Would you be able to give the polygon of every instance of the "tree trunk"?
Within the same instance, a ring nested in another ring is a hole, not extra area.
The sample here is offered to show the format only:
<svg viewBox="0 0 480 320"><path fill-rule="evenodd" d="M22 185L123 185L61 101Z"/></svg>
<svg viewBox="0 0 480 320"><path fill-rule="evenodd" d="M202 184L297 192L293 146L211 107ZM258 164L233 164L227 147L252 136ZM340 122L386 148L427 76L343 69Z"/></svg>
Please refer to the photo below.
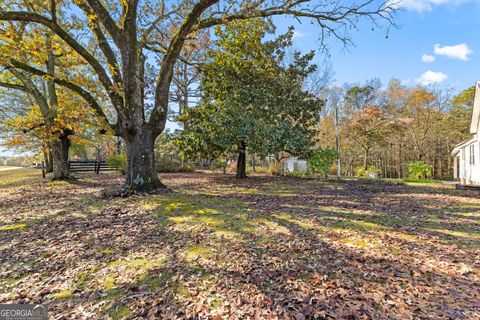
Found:
<svg viewBox="0 0 480 320"><path fill-rule="evenodd" d="M122 153L122 141L121 137L115 137L116 154L119 155Z"/></svg>
<svg viewBox="0 0 480 320"><path fill-rule="evenodd" d="M53 169L53 180L67 180L72 178L70 173L69 160L69 150L71 143L68 135L61 135L59 138L52 142Z"/></svg>
<svg viewBox="0 0 480 320"><path fill-rule="evenodd" d="M453 171L452 160L451 153L450 140L447 140L447 165L446 172L448 177L453 176Z"/></svg>
<svg viewBox="0 0 480 320"><path fill-rule="evenodd" d="M239 150L238 154L237 167L236 178L241 179L247 178L246 177L246 146L245 142L241 142L239 145Z"/></svg>
<svg viewBox="0 0 480 320"><path fill-rule="evenodd" d="M442 161L443 162L441 157L439 157L438 162L438 166L439 178L443 178L444 177L443 172L443 165Z"/></svg>
<svg viewBox="0 0 480 320"><path fill-rule="evenodd" d="M45 170L48 174L49 173L53 172L53 157L51 149L51 146L49 150L50 151L44 151L44 154Z"/></svg>
<svg viewBox="0 0 480 320"><path fill-rule="evenodd" d="M335 108L334 110L335 118L335 142L336 150L337 170L337 178L340 179L341 177L341 169L340 150L339 133L338 104L336 103L334 104Z"/></svg>
<svg viewBox="0 0 480 320"><path fill-rule="evenodd" d="M402 149L402 145L400 142L399 146L398 155L399 163L398 161L399 166L398 171L399 169L399 178L402 179L403 179L403 158Z"/></svg>
<svg viewBox="0 0 480 320"><path fill-rule="evenodd" d="M53 154L51 150L49 150L47 154L48 160L48 164L47 171L45 171L50 173L53 172Z"/></svg>
<svg viewBox="0 0 480 320"><path fill-rule="evenodd" d="M165 188L165 187L160 181L157 174L155 159L154 146L155 138L150 130L143 128L134 133L130 133L125 139L125 143L127 156L127 165L124 188L128 190L143 191L151 191L156 189Z"/></svg>
<svg viewBox="0 0 480 320"><path fill-rule="evenodd" d="M369 149L365 149L364 158L364 169L367 170L368 168L368 163Z"/></svg>

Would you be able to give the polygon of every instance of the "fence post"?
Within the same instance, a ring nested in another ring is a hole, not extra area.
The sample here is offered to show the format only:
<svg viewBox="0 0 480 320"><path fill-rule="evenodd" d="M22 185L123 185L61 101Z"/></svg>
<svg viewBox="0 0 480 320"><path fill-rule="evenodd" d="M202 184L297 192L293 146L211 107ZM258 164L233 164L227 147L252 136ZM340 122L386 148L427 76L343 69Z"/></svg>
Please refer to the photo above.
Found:
<svg viewBox="0 0 480 320"><path fill-rule="evenodd" d="M41 167L42 173L42 178L45 179L46 177L45 163L46 162L42 161L42 169Z"/></svg>

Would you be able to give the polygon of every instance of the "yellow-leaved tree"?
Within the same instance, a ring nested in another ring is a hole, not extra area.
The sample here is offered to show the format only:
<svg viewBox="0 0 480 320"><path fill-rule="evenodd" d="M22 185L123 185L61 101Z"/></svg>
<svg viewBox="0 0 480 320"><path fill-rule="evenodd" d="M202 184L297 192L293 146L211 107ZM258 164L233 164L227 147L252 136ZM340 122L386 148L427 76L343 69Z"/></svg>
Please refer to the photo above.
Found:
<svg viewBox="0 0 480 320"><path fill-rule="evenodd" d="M24 94L24 99L16 104L17 112L3 123L5 145L11 147L21 146L31 151L42 150L46 156L47 168L51 168L54 179L70 179L68 160L69 149L71 145L70 137L77 133L81 133L85 127L95 122L92 110L86 107L86 102L80 96L72 95L70 91L54 83L52 75L64 75L68 73L80 83L86 81L86 75L79 72L86 67L77 54L72 50L62 45L61 39L46 28L32 28L27 22L17 23L8 22L0 38L0 52L2 56L9 54L10 58L39 68L43 68L50 74L40 78L25 70L22 70L11 65L6 65L0 79L0 87L11 90L20 91ZM3 94L9 94L8 90Z"/></svg>

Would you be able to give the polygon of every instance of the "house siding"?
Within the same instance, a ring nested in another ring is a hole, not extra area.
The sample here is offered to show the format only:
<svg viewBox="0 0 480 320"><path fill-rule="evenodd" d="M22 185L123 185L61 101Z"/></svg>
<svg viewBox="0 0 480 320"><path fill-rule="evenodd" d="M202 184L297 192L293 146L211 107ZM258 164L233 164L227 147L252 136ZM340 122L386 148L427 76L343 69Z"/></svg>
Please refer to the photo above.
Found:
<svg viewBox="0 0 480 320"><path fill-rule="evenodd" d="M459 179L462 184L480 185L480 82L477 82L476 86L474 103L470 128L470 132L472 136L470 139L459 144L453 149L452 154L454 158L454 170L455 176L454 178ZM474 155L472 158L472 150Z"/></svg>
<svg viewBox="0 0 480 320"><path fill-rule="evenodd" d="M462 184L476 185L480 185L480 142L477 140L472 141L472 142L461 147L459 153L460 157L459 162L459 177ZM473 158L471 157L472 153L471 154L472 147L473 145ZM470 161L473 160L473 163Z"/></svg>

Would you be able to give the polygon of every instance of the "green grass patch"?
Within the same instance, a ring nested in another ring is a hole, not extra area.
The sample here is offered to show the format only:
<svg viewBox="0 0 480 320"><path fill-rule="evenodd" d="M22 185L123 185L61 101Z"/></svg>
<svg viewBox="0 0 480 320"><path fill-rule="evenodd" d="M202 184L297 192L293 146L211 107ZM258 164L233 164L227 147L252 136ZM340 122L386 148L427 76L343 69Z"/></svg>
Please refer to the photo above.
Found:
<svg viewBox="0 0 480 320"><path fill-rule="evenodd" d="M480 231L468 230L453 230L445 229L429 228L428 231L441 233L450 236L458 237L463 238L467 238L473 240L480 240Z"/></svg>
<svg viewBox="0 0 480 320"><path fill-rule="evenodd" d="M30 272L26 272L12 277L0 278L0 284L3 284L9 286L15 285L20 281L27 277L31 274Z"/></svg>
<svg viewBox="0 0 480 320"><path fill-rule="evenodd" d="M159 227L162 228L172 224L175 230L184 231L186 227L192 231L206 227L210 228L219 236L223 235L237 237L243 234L253 232L254 228L249 215L245 213L246 209L246 204L242 201L238 200L222 199L195 195L179 194L168 194L170 195L152 197L143 204L143 208L148 208L154 214L159 215Z"/></svg>
<svg viewBox="0 0 480 320"><path fill-rule="evenodd" d="M111 248L106 248L108 249L105 249L99 252L102 254L105 255L110 255L114 253L115 253L115 249Z"/></svg>
<svg viewBox="0 0 480 320"><path fill-rule="evenodd" d="M384 229L385 227L375 223L356 220L349 220L345 221L337 221L330 224L329 227L335 228L338 229L346 229L355 231L364 232L380 230Z"/></svg>
<svg viewBox="0 0 480 320"><path fill-rule="evenodd" d="M109 315L111 316L112 320L120 320L127 319L132 315L132 311L130 309L127 305L121 305L111 310L110 309Z"/></svg>
<svg viewBox="0 0 480 320"><path fill-rule="evenodd" d="M26 228L26 224L19 224L15 225L9 225L0 227L0 231L17 231L24 230Z"/></svg>
<svg viewBox="0 0 480 320"><path fill-rule="evenodd" d="M121 297L123 293L121 289L119 288L114 288L110 290L109 289L106 293L106 295L103 299L103 300L108 301L112 301L117 299Z"/></svg>
<svg viewBox="0 0 480 320"><path fill-rule="evenodd" d="M0 171L0 188L4 189L7 188L12 188L27 184L36 181L41 181L41 170L28 168L23 169L13 170Z"/></svg>
<svg viewBox="0 0 480 320"><path fill-rule="evenodd" d="M188 289L185 285L178 281L169 286L169 290L170 289L180 296L185 297L189 297L190 295L190 293Z"/></svg>
<svg viewBox="0 0 480 320"><path fill-rule="evenodd" d="M106 276L103 282L103 286L105 290L112 290L115 286L115 277L113 275L109 275L107 276Z"/></svg>
<svg viewBox="0 0 480 320"><path fill-rule="evenodd" d="M52 294L52 298L57 299L68 299L72 297L73 293L73 289L66 289L59 292Z"/></svg>
<svg viewBox="0 0 480 320"><path fill-rule="evenodd" d="M396 248L392 248L391 250L390 248L390 252L395 255L399 255L403 252L401 250Z"/></svg>
<svg viewBox="0 0 480 320"><path fill-rule="evenodd" d="M156 289L160 287L161 285L166 283L169 279L173 277L173 274L170 272L164 271L166 272L161 272L152 274L144 275L141 276L138 282L141 286L146 286L152 289Z"/></svg>
<svg viewBox="0 0 480 320"><path fill-rule="evenodd" d="M346 238L340 239L340 242L345 244L349 246L365 249L367 249L374 248L379 246L379 242L375 239L371 239L357 236L352 236Z"/></svg>
<svg viewBox="0 0 480 320"><path fill-rule="evenodd" d="M186 261L193 261L198 258L208 258L211 254L212 253L210 248L202 245L195 245L190 247L184 251Z"/></svg>
<svg viewBox="0 0 480 320"><path fill-rule="evenodd" d="M67 181L55 180L57 181L52 181L47 183L47 186L50 187L63 187L71 185L71 183Z"/></svg>
<svg viewBox="0 0 480 320"><path fill-rule="evenodd" d="M296 195L298 193L296 192L301 192L305 188L297 185L274 183L264 185L260 191L260 193L270 195L287 197Z"/></svg>

